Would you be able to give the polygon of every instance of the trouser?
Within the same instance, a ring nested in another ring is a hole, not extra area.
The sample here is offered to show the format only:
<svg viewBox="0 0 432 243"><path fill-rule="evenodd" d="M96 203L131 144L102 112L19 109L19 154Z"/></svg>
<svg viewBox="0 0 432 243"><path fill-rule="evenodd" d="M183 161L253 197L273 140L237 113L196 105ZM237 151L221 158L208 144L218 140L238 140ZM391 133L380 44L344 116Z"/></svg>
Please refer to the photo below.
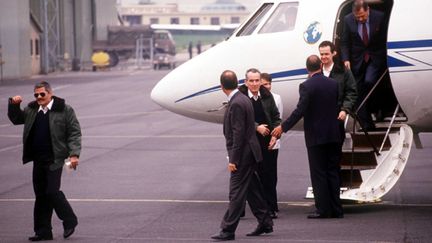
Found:
<svg viewBox="0 0 432 243"><path fill-rule="evenodd" d="M234 233L239 223L241 213L244 209L246 199L248 202L252 212L257 219L259 225L268 226L273 226L273 222L270 216L265 200L263 199L261 186L258 178L256 174L256 165L250 165L238 166L238 167L236 172L232 172L230 178L229 201L229 205L221 223L221 230Z"/></svg>
<svg viewBox="0 0 432 243"><path fill-rule="evenodd" d="M311 178L314 196L315 204L318 213L328 216L337 216L343 214L342 204L340 198L340 170L341 148L341 143L329 143L327 144L312 146L307 148Z"/></svg>
<svg viewBox="0 0 432 243"><path fill-rule="evenodd" d="M35 161L33 168L33 186L36 198L34 206L34 230L37 235L44 235L51 234L51 221L53 210L55 210L56 214L63 222L63 227L66 229L75 227L77 224L77 218L73 211L64 194L60 189L61 181L62 168L52 171L49 167L51 163Z"/></svg>
<svg viewBox="0 0 432 243"><path fill-rule="evenodd" d="M265 148L261 151L263 151L263 162L259 163L257 171L261 182L262 183L264 199L265 199L269 207L270 211L278 212L277 197L277 192L276 188L277 184L277 162L278 150L269 150Z"/></svg>
<svg viewBox="0 0 432 243"><path fill-rule="evenodd" d="M378 80L383 71L383 68L377 65L370 61L367 63L364 62L361 66L360 71L355 76L357 83L358 94L358 98L356 104L356 108L358 108ZM374 104L371 101L370 97L363 105L358 112L359 118L362 124L366 129L370 128L374 128L374 124L372 120L371 113Z"/></svg>

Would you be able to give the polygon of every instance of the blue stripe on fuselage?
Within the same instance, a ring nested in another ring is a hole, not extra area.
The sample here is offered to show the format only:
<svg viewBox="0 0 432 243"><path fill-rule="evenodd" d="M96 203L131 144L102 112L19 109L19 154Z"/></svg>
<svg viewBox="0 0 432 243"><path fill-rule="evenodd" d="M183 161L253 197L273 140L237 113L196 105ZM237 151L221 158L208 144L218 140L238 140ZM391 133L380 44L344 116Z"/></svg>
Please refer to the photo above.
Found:
<svg viewBox="0 0 432 243"><path fill-rule="evenodd" d="M387 49L399 49L403 48L407 49L411 48L432 47L432 38L427 40L404 41L388 42L387 45ZM273 73L271 75L273 79L280 78L286 78L294 76L307 74L306 69L294 69L296 70L291 70ZM219 85L192 94L188 96L182 98L174 102L177 103L183 101L190 98L217 91L221 89ZM397 67L410 66L414 66L414 65L398 59L390 56L388 56L388 67ZM243 84L245 79L239 80L239 84Z"/></svg>

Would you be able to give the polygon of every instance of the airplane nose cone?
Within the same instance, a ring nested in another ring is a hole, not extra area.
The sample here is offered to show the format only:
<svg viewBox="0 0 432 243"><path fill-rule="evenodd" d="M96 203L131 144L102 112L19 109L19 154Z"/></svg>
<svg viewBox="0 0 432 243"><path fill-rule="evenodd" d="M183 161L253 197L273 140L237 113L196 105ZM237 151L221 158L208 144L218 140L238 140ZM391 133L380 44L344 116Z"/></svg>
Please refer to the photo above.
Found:
<svg viewBox="0 0 432 243"><path fill-rule="evenodd" d="M160 80L152 90L151 93L151 99L156 103L166 109L171 110L172 110L174 102L171 98L174 96L173 91L174 93L173 83L169 77L167 77L171 75L168 75L161 80Z"/></svg>

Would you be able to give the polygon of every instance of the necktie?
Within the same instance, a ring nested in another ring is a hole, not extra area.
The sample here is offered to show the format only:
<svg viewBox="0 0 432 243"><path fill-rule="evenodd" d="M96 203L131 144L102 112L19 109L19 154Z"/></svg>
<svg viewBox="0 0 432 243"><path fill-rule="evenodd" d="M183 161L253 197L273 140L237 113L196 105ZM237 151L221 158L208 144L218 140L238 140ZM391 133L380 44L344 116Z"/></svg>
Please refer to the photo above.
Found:
<svg viewBox="0 0 432 243"><path fill-rule="evenodd" d="M363 23L362 26L362 32L363 38L363 42L366 47L368 46L369 39L367 30L366 23ZM367 50L366 50L364 54L364 61L367 62L369 61L369 54Z"/></svg>

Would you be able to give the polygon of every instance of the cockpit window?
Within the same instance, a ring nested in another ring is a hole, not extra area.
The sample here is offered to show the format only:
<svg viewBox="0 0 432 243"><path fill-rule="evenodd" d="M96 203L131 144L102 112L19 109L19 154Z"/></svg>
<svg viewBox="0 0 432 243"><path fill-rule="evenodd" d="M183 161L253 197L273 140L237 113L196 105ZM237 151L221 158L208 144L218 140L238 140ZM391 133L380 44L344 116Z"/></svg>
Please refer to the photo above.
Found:
<svg viewBox="0 0 432 243"><path fill-rule="evenodd" d="M237 36L246 36L252 34L260 22L262 18L270 9L273 5L273 3L266 3L261 6L261 7L247 23L247 24L243 26L243 27L237 34Z"/></svg>
<svg viewBox="0 0 432 243"><path fill-rule="evenodd" d="M265 24L264 24L259 33L271 33L278 32L289 31L294 29L297 15L298 6L298 2L291 2L289 3L281 3L272 14Z"/></svg>

